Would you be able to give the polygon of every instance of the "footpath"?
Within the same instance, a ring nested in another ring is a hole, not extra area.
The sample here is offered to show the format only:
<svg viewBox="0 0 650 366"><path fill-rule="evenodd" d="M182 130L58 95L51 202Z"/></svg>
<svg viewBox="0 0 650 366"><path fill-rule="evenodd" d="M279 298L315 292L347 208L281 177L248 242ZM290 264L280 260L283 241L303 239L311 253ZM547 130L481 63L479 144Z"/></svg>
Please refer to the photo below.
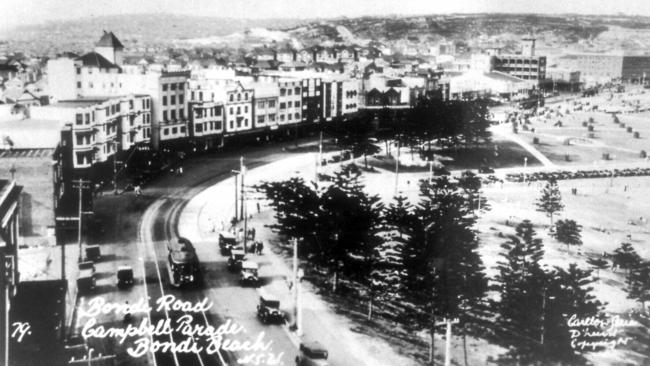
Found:
<svg viewBox="0 0 650 366"><path fill-rule="evenodd" d="M333 305L328 303L319 296L309 284L303 281L300 294L303 318L303 335L300 337L287 328L286 333L296 347L301 340L318 340L329 350L331 364L336 365L416 365L415 361L400 355L385 341L360 334L350 330L353 326L350 320L336 313ZM292 271L283 258L268 248L268 243L278 242L277 235L264 226L273 222L273 210L264 204L264 199L250 187L265 180L274 180L285 179L292 176L299 176L308 181L312 181L316 174L315 168L316 154L311 153L291 157L247 171L245 184L248 198L245 210L251 218L248 222L248 228L256 228L256 240L261 240L265 243L264 254L260 256L251 256L251 259L265 263L260 269L260 277L274 279L258 290L271 295L279 299L285 312L292 314L291 291L289 287L292 277ZM218 232L231 227L229 223L235 212L235 178L230 178L208 188L191 199L181 214L178 225L179 235L186 237L193 242L217 242Z"/></svg>

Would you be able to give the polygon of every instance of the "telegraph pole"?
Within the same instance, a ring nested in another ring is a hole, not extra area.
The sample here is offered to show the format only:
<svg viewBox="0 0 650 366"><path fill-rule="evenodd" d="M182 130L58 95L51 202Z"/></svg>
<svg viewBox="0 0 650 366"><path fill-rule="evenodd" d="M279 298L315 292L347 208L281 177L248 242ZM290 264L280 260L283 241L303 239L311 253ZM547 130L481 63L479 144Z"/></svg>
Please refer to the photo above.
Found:
<svg viewBox="0 0 650 366"><path fill-rule="evenodd" d="M244 217L244 191L245 173L244 160L243 156L241 157L240 158L240 169L239 173L241 174L241 194L240 201L241 199L240 207L240 211L241 219L245 218Z"/></svg>
<svg viewBox="0 0 650 366"><path fill-rule="evenodd" d="M400 147L400 143L399 138L398 136L397 145L397 149L395 165L395 192L394 196L398 196L398 191L399 171L399 165Z"/></svg>
<svg viewBox="0 0 650 366"><path fill-rule="evenodd" d="M78 215L77 219L78 223L78 240L79 254L78 261L81 262L83 258L82 253L82 215L87 212L83 212L83 203L82 199L83 195L83 189L88 188L84 185L91 183L89 180L84 180L80 178L76 182L76 187L79 191L78 200ZM64 272L65 268L63 263L65 258L62 258L62 271ZM64 250L61 251L64 253Z"/></svg>

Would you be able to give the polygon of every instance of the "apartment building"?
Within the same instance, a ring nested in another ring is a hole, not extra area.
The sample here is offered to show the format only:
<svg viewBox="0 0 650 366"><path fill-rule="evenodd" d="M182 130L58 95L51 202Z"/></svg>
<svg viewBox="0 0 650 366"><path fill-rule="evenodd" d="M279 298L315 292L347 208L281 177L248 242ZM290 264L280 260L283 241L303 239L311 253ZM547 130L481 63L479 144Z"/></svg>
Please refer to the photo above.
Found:
<svg viewBox="0 0 650 366"><path fill-rule="evenodd" d="M279 99L278 97L279 106L278 115L279 113L278 121L280 125L286 125L298 123L303 120L303 109L302 84L300 79L288 78L278 80L279 92Z"/></svg>
<svg viewBox="0 0 650 366"><path fill-rule="evenodd" d="M529 80L531 84L538 84L546 78L546 56L537 56L535 53L535 38L526 38L522 40L522 53L520 54L503 55L499 54L494 55L494 70L505 73L524 80Z"/></svg>
<svg viewBox="0 0 650 366"><path fill-rule="evenodd" d="M225 131L228 134L245 131L252 130L253 126L253 109L254 89L246 88L241 82L237 81L233 85L229 85L225 90L224 111L224 120L226 124Z"/></svg>
<svg viewBox="0 0 650 366"><path fill-rule="evenodd" d="M277 83L255 83L247 86L254 90L253 111L253 121L255 129L261 129L276 130L279 126L279 102L280 88Z"/></svg>
<svg viewBox="0 0 650 366"><path fill-rule="evenodd" d="M70 100L62 100L47 106L32 107L30 113L34 119L53 119L61 121L71 127L72 134L73 168L80 171L91 168L93 164L108 161L117 151L126 150L139 143L148 143L150 139L151 121L151 98L146 95L128 95L120 97L82 98Z"/></svg>

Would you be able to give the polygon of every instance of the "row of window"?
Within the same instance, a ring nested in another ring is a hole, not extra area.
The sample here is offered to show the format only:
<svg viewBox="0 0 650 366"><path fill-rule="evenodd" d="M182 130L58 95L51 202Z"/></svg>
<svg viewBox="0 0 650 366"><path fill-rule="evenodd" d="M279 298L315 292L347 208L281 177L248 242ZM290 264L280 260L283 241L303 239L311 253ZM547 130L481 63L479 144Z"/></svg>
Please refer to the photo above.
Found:
<svg viewBox="0 0 650 366"><path fill-rule="evenodd" d="M175 110L171 110L167 111L162 111L163 121L173 120L177 120L177 111ZM180 108L178 111L178 119L182 120L185 119L184 110L184 108Z"/></svg>
<svg viewBox="0 0 650 366"><path fill-rule="evenodd" d="M210 122L205 122L201 124L196 124L195 127L195 132L198 133L206 132L211 131L218 131L222 129L221 122L222 121L212 121Z"/></svg>
<svg viewBox="0 0 650 366"><path fill-rule="evenodd" d="M170 103L168 104L172 105L176 105L176 97L175 95L171 95L169 101ZM180 94L182 95L178 95L178 104L183 105L184 103L184 95ZM168 102L167 96L163 96L162 99L162 104L163 106L167 106L167 102Z"/></svg>
<svg viewBox="0 0 650 366"><path fill-rule="evenodd" d="M88 82L88 88L94 88L94 83L92 82ZM77 84L77 88L82 88L82 82L78 81ZM106 89L106 83L102 83L102 89ZM112 88L114 87L114 83L111 82L110 85L111 89ZM122 88L122 83L119 83L119 88Z"/></svg>
<svg viewBox="0 0 650 366"><path fill-rule="evenodd" d="M172 90L172 91L177 89L179 90L183 90L184 88L184 83L164 83L166 84L162 84L162 89L163 91Z"/></svg>
<svg viewBox="0 0 650 366"><path fill-rule="evenodd" d="M241 107L239 106L237 107L236 108L236 114L241 114ZM230 115L235 114L233 113L234 109L233 107L232 107L229 108L229 113ZM248 106L244 106L244 113L248 113Z"/></svg>
<svg viewBox="0 0 650 366"><path fill-rule="evenodd" d="M280 91L280 96L291 95L292 95L292 91L292 89L288 88L281 88ZM295 94L296 95L300 95L300 87L295 87L293 90L293 91Z"/></svg>
<svg viewBox="0 0 650 366"><path fill-rule="evenodd" d="M242 121L245 128L248 127L249 121L250 120L246 119L238 118L236 122L237 129L242 127ZM232 120L230 120L229 124L231 131L234 127L234 121Z"/></svg>
<svg viewBox="0 0 650 366"><path fill-rule="evenodd" d="M164 136L168 136L170 133L174 135L176 134L180 131L181 134L185 134L186 130L186 128L185 126L181 126L179 127L170 127L172 128L167 127L163 129L163 134Z"/></svg>
<svg viewBox="0 0 650 366"><path fill-rule="evenodd" d="M265 101L263 100L258 102L258 109L263 109L267 107L268 105L268 108L275 108L276 102L277 101L273 100Z"/></svg>
<svg viewBox="0 0 650 366"><path fill-rule="evenodd" d="M294 107L299 108L301 104L299 101L295 101L292 105L292 102L290 101L285 104L284 102L282 103L280 103L280 110L283 110L287 108L291 108Z"/></svg>

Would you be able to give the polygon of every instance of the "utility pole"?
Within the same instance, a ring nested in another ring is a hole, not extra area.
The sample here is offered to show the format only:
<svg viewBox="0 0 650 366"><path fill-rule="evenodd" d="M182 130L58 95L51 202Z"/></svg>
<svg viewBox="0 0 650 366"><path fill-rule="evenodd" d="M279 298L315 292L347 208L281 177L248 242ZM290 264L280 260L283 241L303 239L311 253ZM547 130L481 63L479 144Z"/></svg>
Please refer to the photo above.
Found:
<svg viewBox="0 0 650 366"><path fill-rule="evenodd" d="M298 250L297 239L293 237L292 241L293 247L293 269L292 292L292 298L294 302L294 307L293 311L295 326L297 330L298 327L298 290L297 286L298 278Z"/></svg>
<svg viewBox="0 0 650 366"><path fill-rule="evenodd" d="M239 171L241 175L241 194L240 201L241 199L240 207L240 211L241 219L245 218L244 217L244 191L245 173L244 160L243 156L241 157L240 158L240 171Z"/></svg>
<svg viewBox="0 0 650 366"><path fill-rule="evenodd" d="M446 325L446 332L445 355L445 361L444 366L451 366L451 347L452 329L452 325L460 323L458 318L450 319L445 317L442 322L435 323L438 325ZM433 358L431 361L433 366L434 363Z"/></svg>
<svg viewBox="0 0 650 366"><path fill-rule="evenodd" d="M235 209L235 214L234 216L236 220L238 217L238 202L238 174L234 176L235 180L235 205L234 203ZM232 171L235 172L237 171Z"/></svg>
<svg viewBox="0 0 650 366"><path fill-rule="evenodd" d="M80 179L76 180L76 186L73 188L77 188L79 190L78 201L78 215L77 219L78 223L78 241L79 253L78 262L82 262L83 257L82 254L82 215L88 212L83 212L83 200L82 202L83 194L83 189L88 188L84 185L91 183L87 180ZM64 273L64 263L63 265L64 258L62 258L62 270Z"/></svg>
<svg viewBox="0 0 650 366"><path fill-rule="evenodd" d="M116 142L114 143L115 149L113 156L113 181L114 191L114 195L118 195L117 178L117 149L118 143Z"/></svg>
<svg viewBox="0 0 650 366"><path fill-rule="evenodd" d="M395 165L395 192L394 196L398 196L398 191L399 171L399 165L400 147L400 143L399 138L398 136L397 145L397 149Z"/></svg>

